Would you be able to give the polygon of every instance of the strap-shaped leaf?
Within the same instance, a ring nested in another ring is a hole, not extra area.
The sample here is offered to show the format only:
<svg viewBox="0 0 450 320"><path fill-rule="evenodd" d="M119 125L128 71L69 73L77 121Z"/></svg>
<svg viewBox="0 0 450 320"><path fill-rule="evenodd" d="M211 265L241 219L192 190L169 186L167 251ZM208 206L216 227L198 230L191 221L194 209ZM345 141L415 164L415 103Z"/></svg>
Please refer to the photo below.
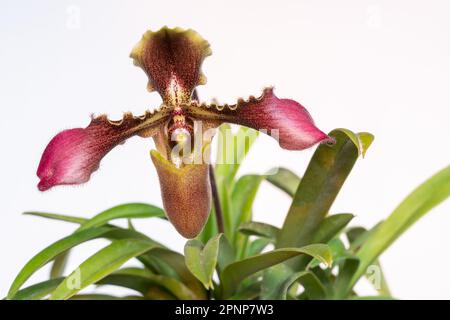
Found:
<svg viewBox="0 0 450 320"><path fill-rule="evenodd" d="M203 285L189 270L186 266L185 258L182 254L169 250L161 248L156 248L138 257L138 259L146 265L145 260L149 259L154 260L160 264L164 266L165 270L169 269L171 272L165 272L161 274L177 278L178 279L189 287L196 295L202 299L207 299L207 293Z"/></svg>
<svg viewBox="0 0 450 320"><path fill-rule="evenodd" d="M357 256L361 262L357 271L351 281L347 290L351 290L352 287L361 276L365 273L368 266L375 261L380 254L387 248L404 232L419 219L450 196L450 165L431 177L409 194L391 214L388 218L377 227L375 231L370 233L358 251Z"/></svg>
<svg viewBox="0 0 450 320"><path fill-rule="evenodd" d="M329 135L335 139L336 143L332 145L323 144L318 147L311 160L297 190L277 241L277 248L297 246L301 246L310 243L314 233L328 212L337 195L350 172L361 151L359 142L356 135L345 129L337 129L332 131Z"/></svg>
<svg viewBox="0 0 450 320"><path fill-rule="evenodd" d="M243 257L248 257L256 255L262 252L269 244L273 243L274 242L270 239L266 238L259 238L250 242L246 249L245 256Z"/></svg>
<svg viewBox="0 0 450 320"><path fill-rule="evenodd" d="M142 300L145 298L141 296L135 296L131 295L120 297L121 296L116 296L105 294L78 294L80 295L75 295L70 298L70 300Z"/></svg>
<svg viewBox="0 0 450 320"><path fill-rule="evenodd" d="M261 290L260 299L265 300L276 299L277 296L279 296L282 284L286 281L293 272L291 268L285 263L280 263L264 270L261 283Z"/></svg>
<svg viewBox="0 0 450 320"><path fill-rule="evenodd" d="M96 226L100 226L105 224L112 220L126 218L149 218L154 217L165 218L165 212L160 208L149 204L139 203L129 203L116 206L102 212L96 215L92 218L82 224L79 229L81 230L89 228Z"/></svg>
<svg viewBox="0 0 450 320"><path fill-rule="evenodd" d="M229 300L254 300L259 298L260 293L261 289L260 287L260 283L254 283L248 286L247 286L241 290L240 290L234 295L231 297L227 299Z"/></svg>
<svg viewBox="0 0 450 320"><path fill-rule="evenodd" d="M360 152L363 158L365 155L368 149L374 140L374 136L370 133L366 132L360 132L359 134L358 132L358 137L360 145Z"/></svg>
<svg viewBox="0 0 450 320"><path fill-rule="evenodd" d="M350 245L349 249L352 253L356 253L359 249L362 244L366 241L370 233L374 232L381 224L379 223L369 231L362 227L354 227L350 228L346 231L346 235ZM380 296L388 297L392 295L390 291L389 286L386 279L384 275L383 269L378 259L372 263L376 268L379 272L378 276L379 282L375 281L370 281L374 287L375 290L377 290ZM366 275L368 278L372 275L368 274Z"/></svg>
<svg viewBox="0 0 450 320"><path fill-rule="evenodd" d="M25 212L24 214L31 215L80 224L80 226L77 230L82 230L97 226L101 226L107 224L109 221L122 218L148 218L153 217L166 218L163 210L153 205L141 203L129 203L116 206L106 210L96 215L90 219L64 215L39 212ZM50 274L51 278L55 278L60 277L63 273L69 252L67 251L55 258Z"/></svg>
<svg viewBox="0 0 450 320"><path fill-rule="evenodd" d="M396 299L390 296L383 296L379 295L381 296L355 296L350 298L349 300L396 300Z"/></svg>
<svg viewBox="0 0 450 320"><path fill-rule="evenodd" d="M279 167L281 168L275 168L268 171L271 172L277 172L274 174L266 174L266 180L292 197L294 196L297 189L300 183L301 179L294 173L288 169Z"/></svg>
<svg viewBox="0 0 450 320"><path fill-rule="evenodd" d="M140 255L159 246L152 241L132 239L126 239L124 240L116 240L106 247L97 252L86 260L65 279L52 293L50 299L55 300L63 300L68 299L84 288L103 278L116 270L126 262L132 258Z"/></svg>
<svg viewBox="0 0 450 320"><path fill-rule="evenodd" d="M276 238L280 229L272 225L266 223L250 221L245 223L241 224L238 230L240 232L248 236L255 236L267 238L273 240L274 242Z"/></svg>
<svg viewBox="0 0 450 320"><path fill-rule="evenodd" d="M374 140L374 136L370 133L366 132L354 133L350 130L343 128L338 128L340 129L335 129L343 132L351 139L353 143L357 146L359 155L361 155L364 157L367 150L370 146Z"/></svg>
<svg viewBox="0 0 450 320"><path fill-rule="evenodd" d="M90 219L66 215L57 214L42 212L24 212L25 215L30 215L42 217L50 219L58 220L80 224L80 230L96 226L106 225L109 221L124 218L147 218L154 217L165 218L164 211L160 208L149 204L139 203L129 203L116 206L106 210L96 215Z"/></svg>
<svg viewBox="0 0 450 320"><path fill-rule="evenodd" d="M257 192L259 188L260 184L264 177L259 175L244 175L238 179L233 190L231 198L233 205L233 214L230 228L233 234L237 234L235 231L240 225L247 222L251 220L252 216L252 206Z"/></svg>
<svg viewBox="0 0 450 320"><path fill-rule="evenodd" d="M336 214L328 216L320 223L313 237L312 242L317 243L326 243L334 237L353 219L354 215L347 213L340 214Z"/></svg>
<svg viewBox="0 0 450 320"><path fill-rule="evenodd" d="M27 215L36 216L45 218L53 220L57 220L62 221L79 224L82 224L89 220L85 218L84 218L66 215L57 214L42 212L37 212L31 211L29 212L25 212L22 214Z"/></svg>
<svg viewBox="0 0 450 320"><path fill-rule="evenodd" d="M41 299L45 297L53 291L65 278L61 277L44 281L19 290L12 298L8 298L6 299L21 300L37 300Z"/></svg>
<svg viewBox="0 0 450 320"><path fill-rule="evenodd" d="M224 124L219 127L218 151L215 171L218 181L223 179L224 185L225 185L232 189L233 181L242 162L245 158L254 142L258 136L258 131L245 127L239 127L238 132L233 135L230 124Z"/></svg>
<svg viewBox="0 0 450 320"><path fill-rule="evenodd" d="M320 300L326 298L326 289L320 281L312 272L308 271L302 271L293 274L286 280L280 284L279 288L280 289L276 291L276 295L272 299L282 300L286 300L289 289L298 281L303 287L305 292L309 299L314 300Z"/></svg>
<svg viewBox="0 0 450 320"><path fill-rule="evenodd" d="M245 158L251 147L258 135L258 131L244 127L240 127L237 133L233 135L230 125L224 124L219 127L218 146L217 158L214 172L216 181L217 188L220 200L224 225L225 233L230 241L234 242L233 237L235 221L238 220L236 212L240 211L234 207L234 200L231 199L233 191L235 187L235 177L241 164ZM218 233L216 222L215 215L211 214L202 232L197 238L204 244L212 237Z"/></svg>
<svg viewBox="0 0 450 320"><path fill-rule="evenodd" d="M233 207L229 236L236 249L238 258L243 256L248 242L248 237L238 233L236 230L241 224L251 221L253 213L252 211L253 203L260 185L264 177L260 175L244 175L236 182L231 198Z"/></svg>
<svg viewBox="0 0 450 320"><path fill-rule="evenodd" d="M151 297L151 291L158 287L166 291L175 298L185 300L200 299L197 295L189 289L186 285L174 278L160 275L153 274L144 269L134 268L124 268L114 272L97 282L97 284L115 285L129 288L138 291L146 297L149 293Z"/></svg>
<svg viewBox="0 0 450 320"><path fill-rule="evenodd" d="M111 285L125 287L139 292L148 299L155 299L159 300L174 299L178 298L183 299L204 299L204 295L198 296L183 284L175 279L163 276L154 275L146 269L130 268L117 270L117 271L96 282L96 285ZM18 291L13 298L15 300L36 300L44 298L52 292L66 278L60 277L58 278L44 281ZM87 299L92 295L76 295L70 299ZM175 295L169 293L174 291Z"/></svg>
<svg viewBox="0 0 450 320"><path fill-rule="evenodd" d="M360 263L359 258L355 257L346 257L340 262L339 271L335 281L334 290L334 299L343 299L347 298L347 293L348 295L347 289L350 282L352 278L357 270Z"/></svg>
<svg viewBox="0 0 450 320"><path fill-rule="evenodd" d="M37 254L23 267L14 280L8 293L8 298L12 298L29 277L49 262L59 255L76 246L87 241L88 241L102 237L110 239L118 239L129 238L146 239L150 242L155 243L140 233L130 230L105 226L97 228L92 228L76 232L68 236L57 241L41 251Z"/></svg>
<svg viewBox="0 0 450 320"><path fill-rule="evenodd" d="M62 276L67 265L68 258L70 254L70 251L65 251L56 257L53 262L50 272L50 278L57 278Z"/></svg>
<svg viewBox="0 0 450 320"><path fill-rule="evenodd" d="M222 286L222 292L223 298L227 298L233 295L242 280L253 274L297 256L305 254L313 257L330 266L332 262L332 255L327 245L321 244L313 244L300 248L289 248L279 249L244 259L229 265L222 271L220 275Z"/></svg>

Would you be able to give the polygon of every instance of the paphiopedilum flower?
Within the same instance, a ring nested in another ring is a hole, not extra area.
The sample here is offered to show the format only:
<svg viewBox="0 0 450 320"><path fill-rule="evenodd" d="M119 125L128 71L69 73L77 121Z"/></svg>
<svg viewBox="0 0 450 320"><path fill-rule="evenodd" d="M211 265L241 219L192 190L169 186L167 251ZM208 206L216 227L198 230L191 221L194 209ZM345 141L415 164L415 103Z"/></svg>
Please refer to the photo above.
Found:
<svg viewBox="0 0 450 320"><path fill-rule="evenodd" d="M201 70L202 61L211 54L210 45L192 30L172 29L165 27L156 32L147 31L131 53L134 63L145 71L149 79L147 87L150 92L155 90L161 95L163 103L157 110L145 112L143 116L135 116L126 112L120 121L110 121L106 115L94 117L86 128L76 128L63 131L55 136L50 142L43 153L37 172L40 181L38 185L39 190L44 191L57 185L69 185L85 183L98 167L101 160L109 151L129 138L136 135L145 138L153 137L157 150L151 150L151 158L156 168L159 178L163 203L168 218L182 236L189 238L195 237L202 229L210 212L211 200L211 192L208 171L208 164L204 161L190 163L183 160L193 156L188 152L182 152L180 157L174 156L172 150L176 147L186 143L194 134L195 123L202 122L202 132L225 123L233 123L268 132L277 130L280 147L291 150L301 150L312 146L317 143L330 140L328 136L317 128L307 110L294 100L280 99L274 95L272 88L265 89L259 98L251 97L247 100L239 99L237 103L232 105L222 105L201 103L193 96L196 86L206 83L206 79ZM202 153L207 152L212 136L201 138L203 143Z"/></svg>

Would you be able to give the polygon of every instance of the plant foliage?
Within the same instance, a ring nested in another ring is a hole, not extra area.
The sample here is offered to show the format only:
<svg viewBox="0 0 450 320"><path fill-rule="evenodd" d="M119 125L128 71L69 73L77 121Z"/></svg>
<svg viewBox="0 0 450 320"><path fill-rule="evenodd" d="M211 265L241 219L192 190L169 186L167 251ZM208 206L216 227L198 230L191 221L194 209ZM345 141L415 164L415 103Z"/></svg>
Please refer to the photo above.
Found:
<svg viewBox="0 0 450 320"><path fill-rule="evenodd" d="M241 128L227 140L220 140L215 175L224 223L224 233L219 233L214 208L202 233L195 239L187 241L183 254L177 252L134 229L132 219L150 218L165 219L164 211L152 205L139 203L123 204L105 211L89 219L42 212L27 212L26 214L78 224L73 233L49 245L29 260L15 278L6 299L266 299L359 299L354 287L358 280L367 275L368 267L375 267L380 278L377 298L392 298L379 263L378 258L397 238L422 216L450 196L450 167L445 168L426 181L405 198L386 220L367 230L360 227L348 227L354 215L347 213L332 213L332 205L358 158L364 155L374 139L370 133L354 133L346 129L335 129L330 134L337 142L333 145L323 144L318 147L302 178L285 168L279 168L275 174L257 174L237 176L239 168L256 138L256 134L249 135L249 128ZM285 192L293 200L281 228L253 220L252 206L260 185L265 181ZM100 238L107 239L110 243L82 262L73 270L65 273L64 266L69 252L82 243ZM92 293L79 293L94 286L112 285L135 290L135 295L122 297ZM26 282L33 274L48 263L53 263L50 280L25 287ZM234 164L223 164L222 158L230 153L236 156ZM112 224L115 219L128 219L128 229ZM124 263L134 258L138 267L123 267ZM225 124L220 130L229 129Z"/></svg>

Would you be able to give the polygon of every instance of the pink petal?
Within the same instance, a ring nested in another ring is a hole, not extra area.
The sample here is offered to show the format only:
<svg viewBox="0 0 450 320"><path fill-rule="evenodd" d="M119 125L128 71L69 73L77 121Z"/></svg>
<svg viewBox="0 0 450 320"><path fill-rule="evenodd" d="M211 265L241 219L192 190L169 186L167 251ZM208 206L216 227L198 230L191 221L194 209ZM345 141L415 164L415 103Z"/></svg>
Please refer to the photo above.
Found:
<svg viewBox="0 0 450 320"><path fill-rule="evenodd" d="M157 132L159 124L166 120L169 111L162 110L155 113L146 113L146 115L141 117L134 117L130 114L125 114L124 118L120 121L116 122L109 121L105 116L101 116L92 120L88 127L84 128L78 128L66 130L56 135L47 146L43 154L37 172L37 176L41 179L38 185L39 191L45 191L57 185L67 185L80 184L88 181L91 175L99 166L100 161L110 150L130 137L137 134L146 137L152 136Z"/></svg>
<svg viewBox="0 0 450 320"><path fill-rule="evenodd" d="M144 34L141 40L133 49L131 56L134 60L135 65L140 66L146 73L149 78L148 87L149 91L157 90L163 98L164 102L169 105L178 105L189 101L195 86L206 83L206 79L200 69L204 58L211 54L208 42L203 39L193 30L183 30L179 28L171 29L164 27L156 32L149 31Z"/></svg>
<svg viewBox="0 0 450 320"><path fill-rule="evenodd" d="M199 104L194 101L186 108L186 112L192 117L201 120L212 122L219 124L225 122L239 124L259 130L267 130L266 134L273 134L275 139L278 129L278 137L280 146L285 149L294 150L302 150L310 147L317 143L326 141L332 143L332 139L316 127L312 118L307 110L300 104L294 100L286 99L280 99L275 96L272 88L266 88L260 98L251 97L248 101L240 100L237 104L220 106L214 105Z"/></svg>

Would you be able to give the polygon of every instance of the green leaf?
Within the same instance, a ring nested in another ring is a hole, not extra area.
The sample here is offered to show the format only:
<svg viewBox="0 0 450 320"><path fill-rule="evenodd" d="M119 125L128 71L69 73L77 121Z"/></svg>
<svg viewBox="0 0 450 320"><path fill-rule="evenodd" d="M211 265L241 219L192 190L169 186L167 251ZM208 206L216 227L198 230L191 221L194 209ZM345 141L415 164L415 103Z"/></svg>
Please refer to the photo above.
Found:
<svg viewBox="0 0 450 320"><path fill-rule="evenodd" d="M240 290L234 295L231 297L227 299L229 300L253 300L258 299L261 290L260 285L260 283L254 283Z"/></svg>
<svg viewBox="0 0 450 320"><path fill-rule="evenodd" d="M234 294L242 280L253 274L297 256L304 254L309 255L320 260L327 265L331 265L332 261L331 253L327 245L319 244L313 244L300 248L289 248L279 249L241 260L233 263L229 265L221 272L220 277L222 281L222 290L223 298L228 298Z"/></svg>
<svg viewBox="0 0 450 320"><path fill-rule="evenodd" d="M64 215L49 213L40 212L36 212L32 211L34 212L25 212L22 214L27 215L36 216L54 220L58 220L68 222L79 224L81 224L87 221L88 221L88 219L77 217L72 216Z"/></svg>
<svg viewBox="0 0 450 320"><path fill-rule="evenodd" d="M349 290L366 271L367 267L406 230L426 213L449 197L450 193L450 166L448 166L437 173L422 184L407 196L385 221L372 233L369 236L358 251L357 256L361 261L360 265L351 282L348 289Z"/></svg>
<svg viewBox="0 0 450 320"><path fill-rule="evenodd" d="M245 256L246 257L253 256L262 252L267 246L273 242L273 240L266 238L261 238L251 241L247 248Z"/></svg>
<svg viewBox="0 0 450 320"><path fill-rule="evenodd" d="M336 258L336 245L340 245L339 249L342 251L345 251L345 247L340 240L337 244L331 240L351 221L354 216L351 214L345 214L337 214L328 216L322 220L313 236L312 243L328 243L332 252L334 261ZM312 258L308 256L303 256L299 258L299 264L306 265ZM318 260L314 260L309 264L309 268L319 265L320 262ZM289 275L284 275L283 277L273 282L281 282L286 279Z"/></svg>
<svg viewBox="0 0 450 320"><path fill-rule="evenodd" d="M274 174L266 174L266 180L292 197L294 196L297 189L300 183L301 179L294 173L288 169L279 167L281 168L275 168L268 171L271 172L277 172Z"/></svg>
<svg viewBox="0 0 450 320"><path fill-rule="evenodd" d="M360 144L360 150L362 157L365 157L366 152L371 145L374 139L374 137L371 133L365 132L361 132L357 134L359 135L358 136Z"/></svg>
<svg viewBox="0 0 450 320"><path fill-rule="evenodd" d="M70 251L68 250L55 257L50 272L50 278L58 278L62 276L66 267Z"/></svg>
<svg viewBox="0 0 450 320"><path fill-rule="evenodd" d="M70 249L78 245L87 241L102 237L111 239L130 238L147 238L139 233L129 230L103 226L105 227L94 228L83 230L72 234L52 244L34 256L22 269L16 277L12 284L8 294L8 298L12 298L15 294L30 276L56 257Z"/></svg>
<svg viewBox="0 0 450 320"><path fill-rule="evenodd" d="M262 237L270 239L274 241L276 238L280 229L272 225L260 222L257 222L252 221L241 224L238 230L240 232L248 236L255 236Z"/></svg>
<svg viewBox="0 0 450 320"><path fill-rule="evenodd" d="M111 220L122 218L143 218L156 217L165 218L164 211L161 209L152 205L140 203L130 203L116 206L104 211L90 219L76 217L49 213L37 212L25 212L24 214L37 216L81 224L78 230L84 230L96 226L100 226L105 224ZM56 257L50 272L50 277L55 278L60 277L64 271L69 252L63 252L60 256Z"/></svg>
<svg viewBox="0 0 450 320"><path fill-rule="evenodd" d="M354 215L347 213L343 213L341 214L337 214L329 216L323 219L319 225L312 239L312 243L326 243L334 237L353 219Z"/></svg>
<svg viewBox="0 0 450 320"><path fill-rule="evenodd" d="M364 242L368 239L370 234L375 232L381 225L383 221L379 222L373 227L369 230L364 229L366 228L359 227L349 228L346 233L347 239L349 240L350 246L349 250L354 253L356 253L360 248Z"/></svg>
<svg viewBox="0 0 450 320"><path fill-rule="evenodd" d="M147 269L133 268L124 268L115 271L103 278L94 283L99 286L106 285L111 285L118 286L131 289L145 295L153 284L148 282L143 275L152 275L154 274Z"/></svg>
<svg viewBox="0 0 450 320"><path fill-rule="evenodd" d="M65 215L40 212L25 212L22 214L36 216L80 224L80 230L89 228L95 226L100 226L105 224L112 220L123 218L147 218L154 217L165 218L165 214L162 209L149 204L139 203L130 203L116 206L102 212L89 219Z"/></svg>
<svg viewBox="0 0 450 320"><path fill-rule="evenodd" d="M355 226L357 227L352 227L347 229L345 233L348 240L351 245L353 245L364 233L364 235L369 233L367 231L364 227ZM358 246L359 247L365 240L364 238L364 241L361 241Z"/></svg>
<svg viewBox="0 0 450 320"><path fill-rule="evenodd" d="M374 287L378 292L380 296L384 296L388 297L392 296L390 289L385 276L384 273L383 269L379 261L380 260L374 260L373 264L379 271L380 281L378 286L376 282L370 281Z"/></svg>
<svg viewBox="0 0 450 320"><path fill-rule="evenodd" d="M146 299L151 300L176 300L176 297L172 295L165 290L164 290L157 286L153 286L152 288L151 286L145 297Z"/></svg>
<svg viewBox="0 0 450 320"><path fill-rule="evenodd" d="M102 227L73 234L62 239L54 243L43 250L33 257L22 269L16 277L8 293L8 299L12 298L29 277L38 270L61 253L79 244L105 235L106 233L111 232L111 229L107 227Z"/></svg>
<svg viewBox="0 0 450 320"><path fill-rule="evenodd" d="M236 231L240 224L248 222L252 219L252 208L255 197L261 183L264 177L259 175L244 175L236 183L231 198L233 206L233 212L231 216L232 219L231 224L228 228L228 238L231 239L237 252L237 257L243 257L248 241L247 237L237 232Z"/></svg>
<svg viewBox="0 0 450 320"><path fill-rule="evenodd" d="M199 241L194 239L187 242L184 248L184 250L186 265L193 275L202 282L206 289L213 289L212 277L216 267L219 250L219 242L222 235L221 233L209 240L205 246Z"/></svg>
<svg viewBox="0 0 450 320"><path fill-rule="evenodd" d="M79 229L80 230L88 229L89 228L103 225L107 223L112 220L124 218L149 218L154 217L165 218L165 212L160 208L149 204L139 203L130 203L116 206L102 212L96 215L92 218L82 224Z"/></svg>
<svg viewBox="0 0 450 320"><path fill-rule="evenodd" d="M335 277L332 272L333 268L323 269L319 266L316 267L312 269L308 267L308 271L312 272L319 280L325 289L326 294L325 294L327 299L334 296L334 281ZM303 297L302 295L297 298L302 299ZM334 260L333 263L335 263Z"/></svg>
<svg viewBox="0 0 450 320"><path fill-rule="evenodd" d="M347 257L340 262L339 271L335 281L334 292L334 299L343 299L347 298L348 293L347 288L360 263L359 258L355 257Z"/></svg>
<svg viewBox="0 0 450 320"><path fill-rule="evenodd" d="M234 232L236 225L236 221L239 221L239 217L234 213L239 212L237 200L231 198L235 187L235 177L240 166L258 135L258 132L252 129L241 126L236 134L232 133L229 125L222 125L219 129L219 142L216 166L215 167L215 173L216 183L221 205L224 224L225 233L232 243L234 243Z"/></svg>
<svg viewBox="0 0 450 320"><path fill-rule="evenodd" d="M218 151L215 171L219 179L223 179L224 184L225 184L232 189L233 185L233 181L240 166L258 135L258 131L243 126L239 128L236 134L233 134L231 128L227 123L219 127Z"/></svg>
<svg viewBox="0 0 450 320"><path fill-rule="evenodd" d="M312 300L321 300L326 298L326 289L320 281L312 272L308 271L303 271L292 274L287 280L280 284L279 289L274 296L273 299L282 300L286 300L289 289L298 281L304 288L304 293Z"/></svg>
<svg viewBox="0 0 450 320"><path fill-rule="evenodd" d="M333 261L338 262L340 262L338 260L345 258L349 258L350 254L347 250L344 243L343 242L340 238L337 237L332 239L328 242L328 246L329 246L333 256Z"/></svg>
<svg viewBox="0 0 450 320"><path fill-rule="evenodd" d="M217 144L217 152L215 170L216 179L226 179L230 174L230 165L227 164L227 158L231 158L234 151L234 140L230 125L226 123L223 124L218 127ZM230 178L233 179L234 177Z"/></svg>
<svg viewBox="0 0 450 320"><path fill-rule="evenodd" d="M7 297L7 299L18 300L38 300L43 298L51 293L65 278L61 277L60 278L50 279L30 286L20 290L15 295L10 298Z"/></svg>
<svg viewBox="0 0 450 320"><path fill-rule="evenodd" d="M208 219L203 229L200 234L195 238L203 243L205 243L215 235L218 233L217 223L215 211L213 205L210 211Z"/></svg>
<svg viewBox="0 0 450 320"><path fill-rule="evenodd" d="M257 131L244 127L240 127L237 133L233 135L230 124L223 124L219 127L217 159L214 172L223 215L225 232L230 240L234 242L232 237L234 229L232 227L234 219L233 202L232 204L231 196L235 183L234 179L241 164L258 135ZM205 226L197 239L205 243L212 237L218 233L215 215L213 209Z"/></svg>
<svg viewBox="0 0 450 320"><path fill-rule="evenodd" d="M289 276L293 273L292 269L285 264L281 263L273 266L264 270L262 279L261 284L261 289L260 300L270 300L275 299L281 295L281 287L285 280L289 278Z"/></svg>
<svg viewBox="0 0 450 320"><path fill-rule="evenodd" d="M263 179L263 176L257 175L244 175L237 181L231 197L233 205L234 215L233 213L230 229L234 234L237 227L238 228L240 224L250 221L252 217L252 206L257 192L259 188L260 184Z"/></svg>
<svg viewBox="0 0 450 320"><path fill-rule="evenodd" d="M352 253L356 253L359 249L362 244L366 241L370 234L374 232L380 225L379 223L369 231L362 227L356 227L350 228L346 231L346 235L348 240L350 244L350 249L349 249ZM368 281L371 283L381 296L392 296L386 279L384 275L383 269L379 261L375 260L372 264L379 270L380 281L381 282L377 283L373 281Z"/></svg>
<svg viewBox="0 0 450 320"><path fill-rule="evenodd" d="M150 252L150 253L142 255L136 258L145 266L145 269L152 273L157 274L163 275L176 278L181 279L175 270L169 265L166 262L159 259L151 254L154 250Z"/></svg>
<svg viewBox="0 0 450 320"><path fill-rule="evenodd" d="M277 242L277 248L301 246L310 243L314 233L328 212L338 193L346 179L358 157L359 151L359 145L355 144L354 137L349 130L337 129L332 131L329 135L337 141L334 145L322 144L318 147L312 158L296 192L280 233Z"/></svg>
<svg viewBox="0 0 450 320"><path fill-rule="evenodd" d="M86 260L74 271L52 292L51 300L64 300L70 298L82 289L99 280L116 270L127 261L158 246L153 241L130 239L125 240L115 240L109 245L93 255Z"/></svg>
<svg viewBox="0 0 450 320"><path fill-rule="evenodd" d="M155 287L162 289L169 293L177 299L186 300L198 299L200 298L185 285L177 279L165 276L153 274L144 269L134 268L124 268L114 272L97 282L97 284L102 284L115 285L129 288L137 291L141 293L145 296Z"/></svg>
<svg viewBox="0 0 450 320"><path fill-rule="evenodd" d="M233 248L228 240L225 235L220 236L219 234L219 250L217 262L217 266L218 272L220 272L231 263L235 262L236 258L236 254L234 248Z"/></svg>
<svg viewBox="0 0 450 320"><path fill-rule="evenodd" d="M166 249L160 248L156 248L138 257L139 260L150 258L151 259L157 259L157 261L163 264L168 268L169 268L176 274L176 278L178 279L188 286L196 295L202 299L207 299L207 293L203 285L189 270L186 266L185 257L179 253ZM168 275L173 277L172 273L168 274Z"/></svg>
<svg viewBox="0 0 450 320"><path fill-rule="evenodd" d="M346 248L343 242L338 238L334 238L329 241L328 242L327 244L331 252L334 264L336 264L339 260L343 258L348 257L349 253L346 250ZM311 269L316 267L320 265L321 261L317 259L313 259L313 260L309 262L306 268L307 269ZM308 260L311 260L310 256Z"/></svg>
<svg viewBox="0 0 450 320"><path fill-rule="evenodd" d="M222 215L226 215L229 211L229 201L231 201L229 191L224 187L225 181L229 175L230 166L226 165L226 155L230 152L226 151L230 143L226 141L232 141L231 128L230 124L224 123L218 127L219 134L217 136L217 155L214 173L217 189L219 195L222 211ZM218 233L216 217L214 208L212 208L207 221L201 233L195 238L203 243L207 243L208 240Z"/></svg>
<svg viewBox="0 0 450 320"><path fill-rule="evenodd" d="M350 300L396 300L396 299L390 296L353 296L355 297L351 297Z"/></svg>
<svg viewBox="0 0 450 320"><path fill-rule="evenodd" d="M136 230L135 226L134 226L131 218L128 218L127 221L127 225L128 229L130 229L136 231Z"/></svg>
<svg viewBox="0 0 450 320"><path fill-rule="evenodd" d="M145 299L141 296L130 296L120 297L104 294L81 294L70 297L70 300L140 300Z"/></svg>
<svg viewBox="0 0 450 320"><path fill-rule="evenodd" d="M343 132L351 139L353 143L357 146L359 155L361 155L364 157L367 150L370 146L374 140L374 136L370 133L366 132L361 132L356 134L349 130L344 128L338 128L340 129L335 129Z"/></svg>

